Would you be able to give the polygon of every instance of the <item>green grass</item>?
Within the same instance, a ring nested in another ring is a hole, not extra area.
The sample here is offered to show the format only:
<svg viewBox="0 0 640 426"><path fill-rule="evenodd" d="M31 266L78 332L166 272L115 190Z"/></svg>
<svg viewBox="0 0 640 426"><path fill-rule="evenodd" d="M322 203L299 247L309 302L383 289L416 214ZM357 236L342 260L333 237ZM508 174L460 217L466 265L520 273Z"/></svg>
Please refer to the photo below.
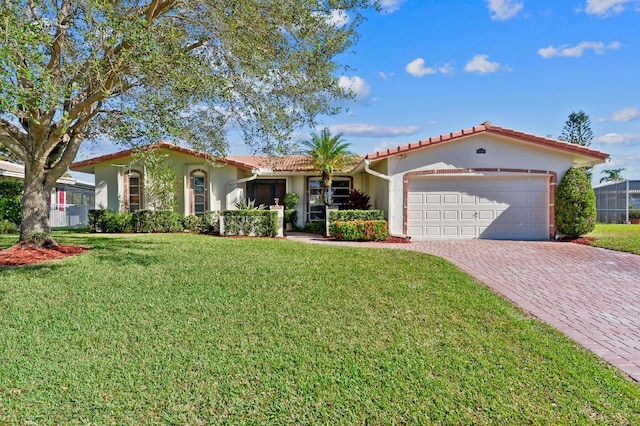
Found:
<svg viewBox="0 0 640 426"><path fill-rule="evenodd" d="M94 248L82 255L42 265L0 270L0 424L541 424L640 424L640 387L551 328L532 319L441 259L413 252L310 245L283 240L257 239L226 239L197 235L103 235L56 233L61 243L89 245ZM0 245L9 247L17 237L1 236Z"/></svg>
<svg viewBox="0 0 640 426"><path fill-rule="evenodd" d="M586 236L597 238L591 245L598 247L606 248L608 249L636 254L640 254L640 225L630 224L596 224L596 230Z"/></svg>

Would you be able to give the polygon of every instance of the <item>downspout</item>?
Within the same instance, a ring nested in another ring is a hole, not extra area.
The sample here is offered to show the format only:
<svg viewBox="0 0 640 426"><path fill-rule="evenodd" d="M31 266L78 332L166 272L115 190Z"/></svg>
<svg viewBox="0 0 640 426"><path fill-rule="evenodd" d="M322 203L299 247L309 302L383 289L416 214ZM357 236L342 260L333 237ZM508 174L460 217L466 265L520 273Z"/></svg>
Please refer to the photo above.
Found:
<svg viewBox="0 0 640 426"><path fill-rule="evenodd" d="M366 172L372 175L388 181L389 182L393 181L391 177L378 172L370 169L369 167L370 163L371 160L369 158L365 158L364 161L364 168Z"/></svg>

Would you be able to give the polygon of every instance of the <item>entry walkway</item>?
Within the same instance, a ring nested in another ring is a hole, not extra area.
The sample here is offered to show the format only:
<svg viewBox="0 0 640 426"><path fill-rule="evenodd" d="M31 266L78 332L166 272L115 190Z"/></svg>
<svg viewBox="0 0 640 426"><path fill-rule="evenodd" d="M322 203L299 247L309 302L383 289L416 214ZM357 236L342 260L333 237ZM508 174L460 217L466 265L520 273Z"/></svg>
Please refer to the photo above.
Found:
<svg viewBox="0 0 640 426"><path fill-rule="evenodd" d="M575 244L546 241L511 241L479 240L414 242L409 244L350 243L336 242L305 234L291 234L288 239L312 243L348 245L410 250L436 255L451 262L492 289L515 303L536 317L552 326L627 374L636 381L640 381L640 256Z"/></svg>

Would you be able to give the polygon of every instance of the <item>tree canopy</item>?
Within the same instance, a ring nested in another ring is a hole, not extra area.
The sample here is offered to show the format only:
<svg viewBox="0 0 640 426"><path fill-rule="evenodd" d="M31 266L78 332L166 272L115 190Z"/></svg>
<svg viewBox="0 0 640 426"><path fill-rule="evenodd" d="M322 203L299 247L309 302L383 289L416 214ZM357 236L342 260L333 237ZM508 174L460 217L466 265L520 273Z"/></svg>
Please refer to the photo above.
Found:
<svg viewBox="0 0 640 426"><path fill-rule="evenodd" d="M590 126L591 124L589 116L583 111L572 112L565 123L564 123L562 132L559 138L560 140L584 146L590 146L593 139L593 133Z"/></svg>
<svg viewBox="0 0 640 426"><path fill-rule="evenodd" d="M335 171L343 170L353 166L359 162L360 157L349 151L350 144L344 140L342 133L331 135L329 128L325 128L319 133L312 133L310 140L302 142L306 147L305 154L311 157L314 168L321 172L321 198L326 201L326 189L330 187L332 183L332 178Z"/></svg>
<svg viewBox="0 0 640 426"><path fill-rule="evenodd" d="M72 163L83 140L102 137L131 144L166 138L223 156L227 150L226 134L229 129L238 130L255 152L284 150L288 135L298 126L313 125L317 116L336 112L335 101L347 95L338 85L338 78L343 69L336 57L352 46L357 37L356 28L365 9L374 6L374 0L24 0L5 1L0 4L0 70L0 143L25 164L25 211L31 209L40 218L36 224L28 213L23 216L23 225L33 232L49 232L41 211L46 192Z"/></svg>
<svg viewBox="0 0 640 426"><path fill-rule="evenodd" d="M599 183L610 182L621 181L625 179L622 176L622 171L627 170L624 168L619 168L615 169L606 169L601 171L602 174L606 175L600 179Z"/></svg>

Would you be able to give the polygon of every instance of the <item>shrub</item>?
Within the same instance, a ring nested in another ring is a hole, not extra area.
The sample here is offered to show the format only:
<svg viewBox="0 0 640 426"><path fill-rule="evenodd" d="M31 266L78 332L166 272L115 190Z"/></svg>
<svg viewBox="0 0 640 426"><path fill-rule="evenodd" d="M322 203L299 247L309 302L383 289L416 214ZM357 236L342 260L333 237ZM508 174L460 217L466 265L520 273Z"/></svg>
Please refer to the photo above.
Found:
<svg viewBox="0 0 640 426"><path fill-rule="evenodd" d="M3 220L0 220L0 234L14 234L19 232L19 230L18 225L9 220L5 219L1 219Z"/></svg>
<svg viewBox="0 0 640 426"><path fill-rule="evenodd" d="M632 219L640 219L640 209L636 208L630 208L629 211L629 218Z"/></svg>
<svg viewBox="0 0 640 426"><path fill-rule="evenodd" d="M384 220L384 214L383 210L340 210L336 211L330 211L329 216L329 222L338 221L371 221Z"/></svg>
<svg viewBox="0 0 640 426"><path fill-rule="evenodd" d="M356 189L349 192L349 201L347 205L347 209L360 210L367 210L371 208L370 201L370 197L364 193Z"/></svg>
<svg viewBox="0 0 640 426"><path fill-rule="evenodd" d="M239 199L241 200L235 202L234 205L238 210L265 210L266 206L263 204L261 204L257 206L255 204L255 200L247 199Z"/></svg>
<svg viewBox="0 0 640 426"><path fill-rule="evenodd" d="M199 232L203 231L204 225L203 216L188 215L183 217L183 225L184 229L190 231L195 232Z"/></svg>
<svg viewBox="0 0 640 426"><path fill-rule="evenodd" d="M0 181L0 220L8 220L16 225L20 224L22 216L24 186L22 182L8 181Z"/></svg>
<svg viewBox="0 0 640 426"><path fill-rule="evenodd" d="M116 212L116 213L108 211L104 232L111 233L119 233L132 232L133 228L132 225L132 215L127 212Z"/></svg>
<svg viewBox="0 0 640 426"><path fill-rule="evenodd" d="M156 233L179 232L184 230L183 220L181 215L171 210L148 210L142 209L134 211L132 220L134 232L145 233Z"/></svg>
<svg viewBox="0 0 640 426"><path fill-rule="evenodd" d="M307 233L309 233L323 235L325 234L325 223L324 221L320 221L318 222L314 222L306 223L304 226L303 231Z"/></svg>
<svg viewBox="0 0 640 426"><path fill-rule="evenodd" d="M595 229L596 217L596 198L589 179L583 170L571 168L567 172L558 185L555 196L555 224L558 233L567 235L572 237L576 237L587 234Z"/></svg>
<svg viewBox="0 0 640 426"><path fill-rule="evenodd" d="M293 192L289 192L284 195L283 200L283 204L285 208L284 213L284 224L290 224L294 229L297 225L298 219L298 213L296 207L299 201L299 196Z"/></svg>
<svg viewBox="0 0 640 426"><path fill-rule="evenodd" d="M214 233L219 233L220 231L219 223L220 213L219 211L205 211L203 218L202 216L202 221L203 225L202 232L213 234Z"/></svg>
<svg viewBox="0 0 640 426"><path fill-rule="evenodd" d="M387 222L383 220L370 220L368 221L335 221L330 223L330 235L338 240L347 241L384 241L388 239L389 235Z"/></svg>
<svg viewBox="0 0 640 426"><path fill-rule="evenodd" d="M88 227L90 232L115 233L128 232L132 232L132 218L130 213L124 212L118 212L116 213L106 209L100 209L96 210L89 210L89 214Z"/></svg>
<svg viewBox="0 0 640 426"><path fill-rule="evenodd" d="M275 237L277 233L277 227L278 215L277 211L261 210L234 210L223 212L224 224L224 235L229 236L254 236Z"/></svg>

